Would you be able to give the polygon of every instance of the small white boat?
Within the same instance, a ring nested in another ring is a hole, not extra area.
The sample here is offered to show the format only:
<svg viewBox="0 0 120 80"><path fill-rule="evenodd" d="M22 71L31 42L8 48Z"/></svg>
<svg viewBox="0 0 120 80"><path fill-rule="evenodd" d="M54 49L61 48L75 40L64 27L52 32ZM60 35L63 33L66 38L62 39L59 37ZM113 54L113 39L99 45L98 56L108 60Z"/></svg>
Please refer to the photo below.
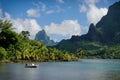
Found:
<svg viewBox="0 0 120 80"><path fill-rule="evenodd" d="M37 65L36 65L32 63L33 64L25 64L25 68L37 68Z"/></svg>

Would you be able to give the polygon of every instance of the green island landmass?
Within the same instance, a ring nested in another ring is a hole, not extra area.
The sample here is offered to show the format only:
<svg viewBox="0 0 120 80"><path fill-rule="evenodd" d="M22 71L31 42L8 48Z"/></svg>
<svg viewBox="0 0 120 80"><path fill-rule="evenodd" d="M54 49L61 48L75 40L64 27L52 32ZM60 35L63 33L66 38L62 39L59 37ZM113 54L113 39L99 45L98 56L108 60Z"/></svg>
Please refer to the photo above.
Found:
<svg viewBox="0 0 120 80"><path fill-rule="evenodd" d="M35 40L33 40L29 39L30 33L29 31L23 31L20 33L15 32L11 22L7 20L4 20L0 19L0 62L8 62L35 61L43 62L52 61L77 61L82 58L93 58L112 59L120 59L120 1L119 1L110 6L108 11L107 15L103 16L99 22L95 25L92 23L91 23L89 28L88 33L80 36L76 36L74 35L69 39L60 41L57 45L51 46L44 46L46 45L42 42ZM48 36L46 41L50 40ZM53 43L53 41L48 41L51 43ZM45 33L43 30L42 33Z"/></svg>
<svg viewBox="0 0 120 80"><path fill-rule="evenodd" d="M120 45L108 46L106 45L104 46L100 49L89 50L77 49L75 52L71 53L67 51L63 51L53 48L47 47L41 42L34 40L29 39L30 33L27 31L23 31L19 34L13 31L14 29L12 27L12 23L9 22L11 21L5 20L0 20L0 30L1 28L0 35L0 62L16 62L37 61L41 62L54 61L77 61L81 58L120 58ZM94 41L93 45L97 45Z"/></svg>

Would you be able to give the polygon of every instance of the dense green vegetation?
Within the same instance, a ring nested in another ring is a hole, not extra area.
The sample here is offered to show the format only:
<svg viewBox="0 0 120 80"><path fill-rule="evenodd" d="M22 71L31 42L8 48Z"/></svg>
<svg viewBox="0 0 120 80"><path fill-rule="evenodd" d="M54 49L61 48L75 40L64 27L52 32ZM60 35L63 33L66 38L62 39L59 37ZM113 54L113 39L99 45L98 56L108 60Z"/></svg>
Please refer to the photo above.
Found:
<svg viewBox="0 0 120 80"><path fill-rule="evenodd" d="M84 53L83 53L81 58L97 58L110 59L120 59L120 44L116 45L105 45L100 47L102 48L88 50L84 50Z"/></svg>
<svg viewBox="0 0 120 80"><path fill-rule="evenodd" d="M69 40L68 42L68 40L66 41L60 42L62 43L58 45L55 47L61 50L66 50L73 53L80 56L78 57L81 58L98 58L109 59L107 58L112 59L120 59L120 44L119 43L115 44L117 43L105 44L103 44L99 42L84 41L79 42L81 41L73 41ZM65 47L62 47L63 46ZM70 47L71 46L73 47Z"/></svg>
<svg viewBox="0 0 120 80"><path fill-rule="evenodd" d="M66 51L61 51L54 48L48 48L41 42L39 42L35 40L31 40L29 39L30 33L27 31L23 31L19 34L17 34L17 33L13 31L12 24L11 25L10 21L5 20L4 22L4 20L0 20L0 62L18 61L24 60L35 61L67 61L76 60L77 58L78 57L74 54L69 53Z"/></svg>

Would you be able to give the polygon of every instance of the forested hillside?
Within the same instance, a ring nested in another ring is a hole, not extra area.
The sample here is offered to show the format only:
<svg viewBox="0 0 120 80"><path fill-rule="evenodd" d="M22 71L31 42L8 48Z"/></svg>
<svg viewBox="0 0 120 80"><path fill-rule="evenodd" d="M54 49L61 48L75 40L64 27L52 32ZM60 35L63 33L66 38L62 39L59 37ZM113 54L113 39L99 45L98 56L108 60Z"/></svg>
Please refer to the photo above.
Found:
<svg viewBox="0 0 120 80"><path fill-rule="evenodd" d="M0 62L8 62L12 61L15 62L24 60L29 61L69 61L73 60L78 59L79 55L69 53L66 51L62 51L52 48L48 48L41 42L39 42L35 40L31 40L29 39L30 33L27 31L23 31L19 34L17 34L17 33L13 31L12 25L13 24L9 22L11 21L5 20L0 20Z"/></svg>

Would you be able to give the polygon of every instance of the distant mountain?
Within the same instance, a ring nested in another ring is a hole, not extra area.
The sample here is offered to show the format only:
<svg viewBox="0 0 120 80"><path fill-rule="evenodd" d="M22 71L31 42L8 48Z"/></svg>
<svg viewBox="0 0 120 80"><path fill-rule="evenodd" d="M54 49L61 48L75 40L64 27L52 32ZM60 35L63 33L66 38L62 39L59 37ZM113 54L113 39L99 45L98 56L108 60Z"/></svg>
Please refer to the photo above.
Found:
<svg viewBox="0 0 120 80"><path fill-rule="evenodd" d="M52 46L56 44L52 39L51 41L49 37L46 33L45 30L42 30L38 32L35 37L35 40L43 42L46 46Z"/></svg>
<svg viewBox="0 0 120 80"><path fill-rule="evenodd" d="M71 52L75 51L80 48L87 50L90 49L96 49L101 47L100 43L101 44L112 44L110 43L115 44L120 43L120 1L118 2L117 2L111 6L109 8L107 15L103 16L101 20L95 25L91 23L89 29L88 33L84 35L80 36L72 36L71 39L65 40L63 40L59 43L55 47L61 50L67 50Z"/></svg>

